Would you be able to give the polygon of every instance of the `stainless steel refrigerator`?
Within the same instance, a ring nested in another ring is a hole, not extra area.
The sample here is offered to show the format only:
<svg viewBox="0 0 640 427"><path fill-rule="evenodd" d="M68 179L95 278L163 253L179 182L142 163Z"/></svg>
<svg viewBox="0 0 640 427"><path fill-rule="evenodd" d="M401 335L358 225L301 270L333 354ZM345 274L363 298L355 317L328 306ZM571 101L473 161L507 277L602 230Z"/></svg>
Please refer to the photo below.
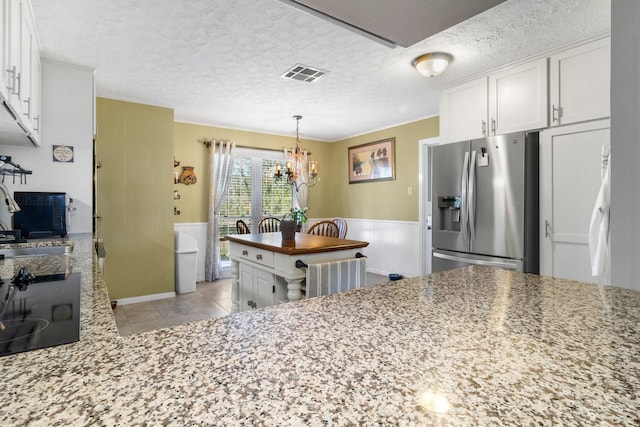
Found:
<svg viewBox="0 0 640 427"><path fill-rule="evenodd" d="M437 146L432 151L432 207L432 271L436 272L472 264L486 265L525 272L539 273L539 173L539 136L537 132L527 133L523 132Z"/></svg>

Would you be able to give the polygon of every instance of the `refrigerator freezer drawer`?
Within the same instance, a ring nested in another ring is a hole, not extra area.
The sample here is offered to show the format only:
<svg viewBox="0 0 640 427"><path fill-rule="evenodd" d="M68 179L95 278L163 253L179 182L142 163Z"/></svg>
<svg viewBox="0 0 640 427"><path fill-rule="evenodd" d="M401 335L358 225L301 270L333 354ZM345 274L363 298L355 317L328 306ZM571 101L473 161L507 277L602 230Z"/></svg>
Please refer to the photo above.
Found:
<svg viewBox="0 0 640 427"><path fill-rule="evenodd" d="M434 248L432 258L432 271L435 272L447 270L462 267L469 265L479 265L500 268L522 272L524 269L524 264L522 260L498 258L485 256L444 251L439 251Z"/></svg>

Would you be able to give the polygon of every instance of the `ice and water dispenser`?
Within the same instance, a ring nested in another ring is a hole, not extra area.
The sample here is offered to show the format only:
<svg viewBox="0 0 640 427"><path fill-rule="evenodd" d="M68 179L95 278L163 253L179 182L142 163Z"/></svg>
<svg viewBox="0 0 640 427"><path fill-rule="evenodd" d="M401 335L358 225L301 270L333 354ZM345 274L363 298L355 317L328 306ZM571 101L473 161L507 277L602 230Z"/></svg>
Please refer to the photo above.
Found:
<svg viewBox="0 0 640 427"><path fill-rule="evenodd" d="M438 196L439 224L435 224L438 230L445 231L461 231L461 216L462 198L459 196Z"/></svg>

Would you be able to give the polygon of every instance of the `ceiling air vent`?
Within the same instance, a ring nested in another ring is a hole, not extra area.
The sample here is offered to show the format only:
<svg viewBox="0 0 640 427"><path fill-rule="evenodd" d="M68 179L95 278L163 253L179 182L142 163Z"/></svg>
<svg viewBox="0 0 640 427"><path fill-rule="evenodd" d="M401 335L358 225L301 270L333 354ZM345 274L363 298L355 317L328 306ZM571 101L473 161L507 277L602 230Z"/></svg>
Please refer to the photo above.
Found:
<svg viewBox="0 0 640 427"><path fill-rule="evenodd" d="M281 75L281 77L294 80L309 82L313 82L325 75L327 71L317 69L299 64L297 64L291 68Z"/></svg>

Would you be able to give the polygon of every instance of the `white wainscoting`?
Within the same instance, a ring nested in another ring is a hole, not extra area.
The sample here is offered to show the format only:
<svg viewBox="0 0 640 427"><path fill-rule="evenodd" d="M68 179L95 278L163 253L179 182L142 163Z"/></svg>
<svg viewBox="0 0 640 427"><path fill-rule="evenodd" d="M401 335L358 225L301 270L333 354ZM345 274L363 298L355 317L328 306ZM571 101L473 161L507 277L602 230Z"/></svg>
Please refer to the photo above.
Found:
<svg viewBox="0 0 640 427"><path fill-rule="evenodd" d="M362 251L367 257L367 271L376 274L387 275L391 273L401 274L405 277L411 277L420 275L420 267L421 263L420 256L420 233L419 222L362 219L346 218L348 225L347 239L366 241L371 244ZM307 227L324 218L308 220Z"/></svg>
<svg viewBox="0 0 640 427"><path fill-rule="evenodd" d="M346 218L348 225L347 239L366 241L370 243L362 252L367 258L367 271L372 273L386 275L393 273L401 274L405 277L411 277L420 275L420 233L419 222L360 219ZM196 239L198 248L196 281L204 281L204 264L207 223L178 223L173 226L175 231L183 232ZM330 218L312 218L305 224L307 228L314 223L320 220Z"/></svg>

